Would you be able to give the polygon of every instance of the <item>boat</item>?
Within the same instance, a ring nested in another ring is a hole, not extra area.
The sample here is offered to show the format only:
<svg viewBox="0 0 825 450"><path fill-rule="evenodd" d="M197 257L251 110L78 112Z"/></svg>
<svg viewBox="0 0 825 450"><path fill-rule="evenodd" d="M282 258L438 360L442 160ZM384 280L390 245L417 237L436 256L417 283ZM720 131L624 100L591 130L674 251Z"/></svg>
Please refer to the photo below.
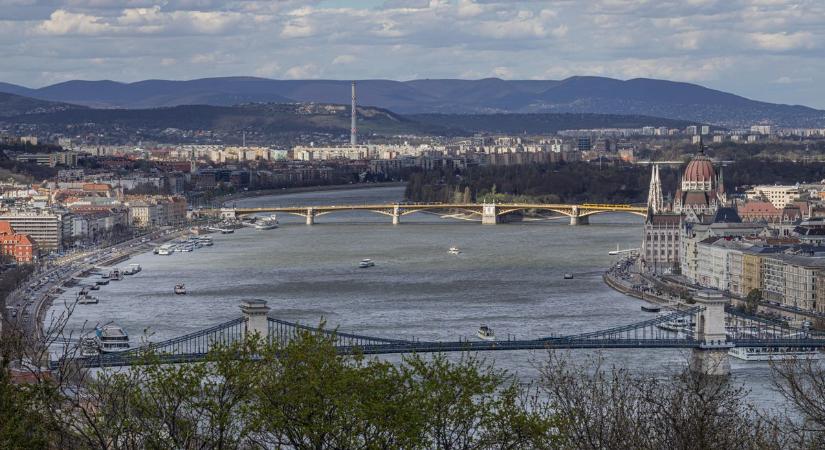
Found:
<svg viewBox="0 0 825 450"><path fill-rule="evenodd" d="M692 320L686 317L680 317L655 325L659 328L667 331L678 332L693 331L695 324Z"/></svg>
<svg viewBox="0 0 825 450"><path fill-rule="evenodd" d="M103 273L102 275L101 273L101 278L104 279L108 280L110 278L110 274L108 273Z"/></svg>
<svg viewBox="0 0 825 450"><path fill-rule="evenodd" d="M368 259L363 259L359 264L359 268L367 268L372 267L375 265L373 261L372 260L367 258Z"/></svg>
<svg viewBox="0 0 825 450"><path fill-rule="evenodd" d="M738 359L749 361L764 361L777 360L800 359L818 359L820 354L815 347L795 346L775 346L773 347L735 347L729 350L728 354Z"/></svg>
<svg viewBox="0 0 825 450"><path fill-rule="evenodd" d="M477 335L480 339L490 341L495 341L495 333L491 328L486 325L482 324L477 331Z"/></svg>
<svg viewBox="0 0 825 450"><path fill-rule="evenodd" d="M119 269L115 268L109 274L109 279L113 281L119 281L123 279L123 274Z"/></svg>
<svg viewBox="0 0 825 450"><path fill-rule="evenodd" d="M96 297L86 294L83 295L78 295L77 299L77 303L82 305L89 304L98 304L100 300Z"/></svg>
<svg viewBox="0 0 825 450"><path fill-rule="evenodd" d="M657 305L651 304L646 304L641 306L641 310L644 312L657 313L661 311L661 307Z"/></svg>
<svg viewBox="0 0 825 450"><path fill-rule="evenodd" d="M230 228L221 228L219 229L221 234L230 234L234 233L234 229Z"/></svg>
<svg viewBox="0 0 825 450"><path fill-rule="evenodd" d="M565 280L569 280L574 278L574 275L571 273L565 273L563 276L563 277Z"/></svg>
<svg viewBox="0 0 825 450"><path fill-rule="evenodd" d="M80 339L78 348L81 356L85 357L89 357L98 356L100 352L99 345L97 339L92 337L86 337Z"/></svg>
<svg viewBox="0 0 825 450"><path fill-rule="evenodd" d="M98 280L94 283L98 286L104 285L108 285L110 280L109 280L107 275L100 280Z"/></svg>
<svg viewBox="0 0 825 450"><path fill-rule="evenodd" d="M125 351L130 348L128 334L120 327L113 324L109 324L96 328L96 337L100 353L113 353Z"/></svg>
<svg viewBox="0 0 825 450"><path fill-rule="evenodd" d="M207 237L202 237L204 238L200 238L199 241L202 245L207 246L212 246L213 244L213 242L211 238Z"/></svg>
<svg viewBox="0 0 825 450"><path fill-rule="evenodd" d="M269 218L264 218L257 221L253 227L257 230L266 230L273 229L278 227L278 222L276 218L272 217L267 217Z"/></svg>
<svg viewBox="0 0 825 450"><path fill-rule="evenodd" d="M80 290L78 295L85 295L89 293L90 288L85 286Z"/></svg>
<svg viewBox="0 0 825 450"><path fill-rule="evenodd" d="M460 249L457 247L453 246L449 248L448 253L451 254L456 255L461 253Z"/></svg>
<svg viewBox="0 0 825 450"><path fill-rule="evenodd" d="M186 289L184 284L176 284L174 288L174 293L177 295L183 295L187 293Z"/></svg>
<svg viewBox="0 0 825 450"><path fill-rule="evenodd" d="M164 244L158 248L158 255L165 256L171 255L174 251L174 246L171 244Z"/></svg>
<svg viewBox="0 0 825 450"><path fill-rule="evenodd" d="M100 288L100 284L96 283L94 284L89 286L89 289L92 290L99 290Z"/></svg>
<svg viewBox="0 0 825 450"><path fill-rule="evenodd" d="M140 265L136 263L132 263L134 264L129 264L126 269L123 270L123 274L126 275L133 275L139 273L142 269Z"/></svg>

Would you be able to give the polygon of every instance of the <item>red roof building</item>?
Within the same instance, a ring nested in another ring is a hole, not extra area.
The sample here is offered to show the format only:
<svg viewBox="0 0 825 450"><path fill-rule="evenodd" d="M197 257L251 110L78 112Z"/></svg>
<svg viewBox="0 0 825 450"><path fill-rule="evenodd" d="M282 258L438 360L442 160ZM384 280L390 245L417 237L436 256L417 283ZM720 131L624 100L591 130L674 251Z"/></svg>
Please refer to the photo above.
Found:
<svg viewBox="0 0 825 450"><path fill-rule="evenodd" d="M0 253L13 258L19 263L24 263L28 264L33 262L37 254L37 249L36 245L28 235L15 233L8 221L0 221Z"/></svg>

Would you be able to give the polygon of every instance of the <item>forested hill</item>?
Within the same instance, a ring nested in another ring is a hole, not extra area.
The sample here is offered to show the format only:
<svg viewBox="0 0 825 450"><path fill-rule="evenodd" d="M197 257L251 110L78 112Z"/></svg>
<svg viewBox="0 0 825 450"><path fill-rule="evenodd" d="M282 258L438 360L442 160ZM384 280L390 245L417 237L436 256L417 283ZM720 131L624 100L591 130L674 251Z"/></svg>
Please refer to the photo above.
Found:
<svg viewBox="0 0 825 450"><path fill-rule="evenodd" d="M421 123L467 131L518 134L539 134L554 133L562 130L608 128L641 128L647 126L675 128L683 128L696 123L686 121L639 115L594 114L590 113L542 113L520 114L417 114L405 116L411 119Z"/></svg>
<svg viewBox="0 0 825 450"><path fill-rule="evenodd" d="M549 203L646 203L651 170L648 166L630 165L600 165L580 162L576 163L536 164L517 166L497 166L475 167L460 171L445 171L418 172L410 175L406 191L407 199L411 201L432 202L462 201L468 197L474 201L490 200L495 199L499 201L528 200ZM772 162L768 164L760 160L753 159L740 161L723 168L726 189L733 193L736 187L757 184L792 184L798 182L818 182L825 179L825 163L802 164L790 162ZM663 191L671 196L677 188L683 168L662 166L660 173Z"/></svg>

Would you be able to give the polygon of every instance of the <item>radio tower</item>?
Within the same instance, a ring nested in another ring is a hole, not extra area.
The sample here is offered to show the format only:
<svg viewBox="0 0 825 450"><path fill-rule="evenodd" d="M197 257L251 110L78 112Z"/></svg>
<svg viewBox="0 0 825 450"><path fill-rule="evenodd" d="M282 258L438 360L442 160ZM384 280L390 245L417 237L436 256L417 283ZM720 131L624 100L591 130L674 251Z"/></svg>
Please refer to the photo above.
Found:
<svg viewBox="0 0 825 450"><path fill-rule="evenodd" d="M353 149L357 144L357 139L356 116L356 82L352 81L351 107L351 135L350 142Z"/></svg>

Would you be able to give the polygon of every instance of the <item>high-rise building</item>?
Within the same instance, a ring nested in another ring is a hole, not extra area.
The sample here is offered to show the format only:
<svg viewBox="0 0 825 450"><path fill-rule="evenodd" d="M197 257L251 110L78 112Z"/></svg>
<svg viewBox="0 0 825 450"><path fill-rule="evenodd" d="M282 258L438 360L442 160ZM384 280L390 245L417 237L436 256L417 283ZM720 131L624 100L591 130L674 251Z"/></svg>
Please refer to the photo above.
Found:
<svg viewBox="0 0 825 450"><path fill-rule="evenodd" d="M588 136L579 136L577 142L577 149L580 151L590 151L591 149L591 138Z"/></svg>

